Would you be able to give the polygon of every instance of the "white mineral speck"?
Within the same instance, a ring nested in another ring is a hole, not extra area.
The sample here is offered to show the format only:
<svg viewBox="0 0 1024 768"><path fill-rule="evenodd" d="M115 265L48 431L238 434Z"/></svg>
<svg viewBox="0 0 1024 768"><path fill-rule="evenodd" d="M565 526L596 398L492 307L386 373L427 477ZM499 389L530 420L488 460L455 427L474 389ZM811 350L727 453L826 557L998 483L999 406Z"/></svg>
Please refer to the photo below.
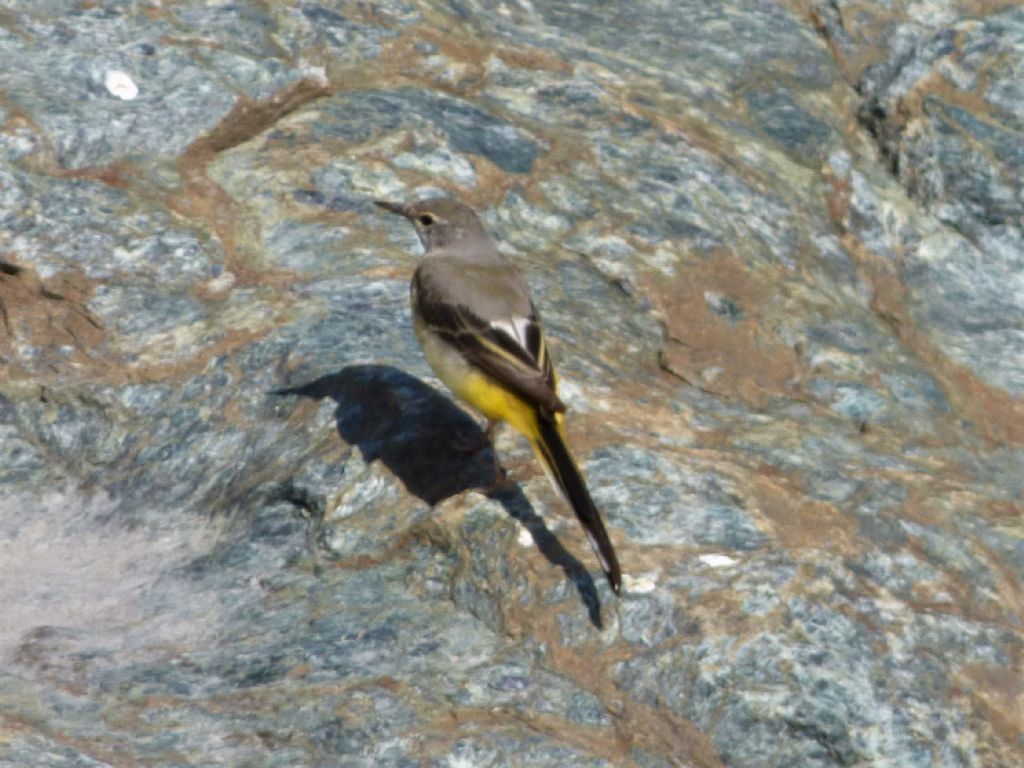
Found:
<svg viewBox="0 0 1024 768"><path fill-rule="evenodd" d="M703 554L698 557L699 561L710 567L716 568L732 566L738 562L736 559L725 555L717 554Z"/></svg>
<svg viewBox="0 0 1024 768"><path fill-rule="evenodd" d="M122 71L118 70L108 70L105 75L104 84L108 91L113 95L123 100L133 100L137 97L139 92L138 88L129 75Z"/></svg>
<svg viewBox="0 0 1024 768"><path fill-rule="evenodd" d="M655 571L634 576L627 574L623 574L623 583L626 592L636 594L653 592L657 586L658 575Z"/></svg>
<svg viewBox="0 0 1024 768"><path fill-rule="evenodd" d="M206 285L207 289L213 293L219 293L228 290L235 283L236 277L230 270L223 270L219 276L208 281Z"/></svg>

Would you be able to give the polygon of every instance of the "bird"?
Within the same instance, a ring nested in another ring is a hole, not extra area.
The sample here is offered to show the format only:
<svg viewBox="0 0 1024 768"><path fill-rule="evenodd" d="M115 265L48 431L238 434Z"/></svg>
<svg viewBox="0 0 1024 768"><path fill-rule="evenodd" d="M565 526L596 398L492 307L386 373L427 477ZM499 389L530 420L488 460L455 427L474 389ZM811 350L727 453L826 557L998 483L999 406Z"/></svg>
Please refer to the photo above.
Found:
<svg viewBox="0 0 1024 768"><path fill-rule="evenodd" d="M622 578L619 562L599 511L569 447L564 426L566 407L558 395L555 368L526 279L518 267L500 251L472 208L454 199L436 197L406 204L377 200L374 204L411 222L426 252L413 273L410 288L414 332L432 369L452 393L486 418L485 438L489 438L496 423L508 423L528 440L550 479L574 511L615 595L621 594Z"/></svg>

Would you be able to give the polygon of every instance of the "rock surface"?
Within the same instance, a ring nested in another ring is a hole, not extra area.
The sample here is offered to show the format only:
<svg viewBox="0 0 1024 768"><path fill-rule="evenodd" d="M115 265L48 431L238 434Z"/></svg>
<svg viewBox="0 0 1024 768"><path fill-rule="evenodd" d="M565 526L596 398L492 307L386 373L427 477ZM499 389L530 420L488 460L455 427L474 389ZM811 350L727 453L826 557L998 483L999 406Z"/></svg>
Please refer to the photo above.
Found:
<svg viewBox="0 0 1024 768"><path fill-rule="evenodd" d="M0 383L0 766L900 766L1017 766L1024 763L1024 139L1024 12L1014 3L806 0L799 2L286 2L0 1ZM409 323L407 285L419 248L408 225L373 210L373 198L411 199L440 192L469 201L529 277L558 361L571 439L628 574L623 598L611 596L581 533L519 437L499 431L496 451L515 482L487 495L492 454L460 454L451 437L479 429L441 390L419 353Z"/></svg>

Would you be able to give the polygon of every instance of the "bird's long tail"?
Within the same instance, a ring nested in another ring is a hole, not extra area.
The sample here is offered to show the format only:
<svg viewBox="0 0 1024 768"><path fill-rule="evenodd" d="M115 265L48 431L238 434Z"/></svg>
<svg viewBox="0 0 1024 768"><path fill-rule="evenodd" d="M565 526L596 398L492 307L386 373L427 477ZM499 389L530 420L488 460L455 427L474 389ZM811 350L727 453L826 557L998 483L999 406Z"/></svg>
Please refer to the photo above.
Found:
<svg viewBox="0 0 1024 768"><path fill-rule="evenodd" d="M613 547L599 512L590 495L582 475L575 462L566 442L560 417L546 418L541 414L537 414L537 425L536 438L531 440L534 450L544 465L548 474L571 506L586 533L592 547L601 564L613 591L619 595L621 588L621 570Z"/></svg>

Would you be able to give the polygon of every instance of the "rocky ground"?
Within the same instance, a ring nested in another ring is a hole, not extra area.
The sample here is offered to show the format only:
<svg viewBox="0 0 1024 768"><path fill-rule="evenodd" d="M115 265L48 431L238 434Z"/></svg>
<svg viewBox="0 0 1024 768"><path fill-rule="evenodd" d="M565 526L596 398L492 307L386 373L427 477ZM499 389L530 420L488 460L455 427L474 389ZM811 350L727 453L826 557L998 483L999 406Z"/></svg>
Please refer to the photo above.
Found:
<svg viewBox="0 0 1024 768"><path fill-rule="evenodd" d="M419 2L0 0L0 750L0 766L895 766L1020 766L1024 760L1024 185L1024 9L1017 3L955 0L582 3L541 0ZM478 429L431 376L412 335L406 290L420 248L409 225L372 207L373 198L409 200L436 192L470 202L530 279L559 364L570 435L627 572L624 596L611 595L582 534L519 437L500 431L496 451L515 482L487 496L492 455L459 453L451 438Z"/></svg>

